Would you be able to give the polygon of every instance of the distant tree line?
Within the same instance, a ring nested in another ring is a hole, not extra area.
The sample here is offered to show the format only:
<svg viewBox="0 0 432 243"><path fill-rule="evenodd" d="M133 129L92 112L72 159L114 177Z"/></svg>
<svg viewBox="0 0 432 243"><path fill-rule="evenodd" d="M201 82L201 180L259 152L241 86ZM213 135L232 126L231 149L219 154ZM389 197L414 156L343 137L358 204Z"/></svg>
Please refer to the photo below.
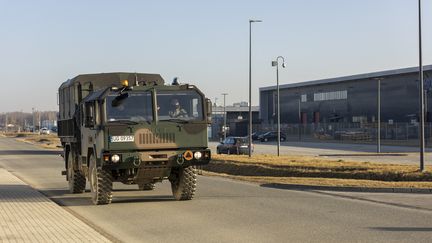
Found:
<svg viewBox="0 0 432 243"><path fill-rule="evenodd" d="M44 121L56 121L58 113L57 111L34 111L33 113L21 112L14 112L0 113L0 128L4 128L9 125L12 125L14 128L14 130L27 130L31 128L39 128L40 124Z"/></svg>

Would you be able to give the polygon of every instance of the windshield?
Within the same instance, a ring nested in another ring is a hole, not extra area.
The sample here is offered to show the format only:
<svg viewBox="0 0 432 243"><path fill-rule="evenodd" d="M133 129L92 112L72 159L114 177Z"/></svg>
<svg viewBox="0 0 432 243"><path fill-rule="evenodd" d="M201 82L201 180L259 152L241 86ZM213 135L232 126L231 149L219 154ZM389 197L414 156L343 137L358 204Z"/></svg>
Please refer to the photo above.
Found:
<svg viewBox="0 0 432 243"><path fill-rule="evenodd" d="M117 94L111 94L106 98L107 122L122 121L145 122L149 122L153 121L152 108L152 97L150 92L128 92L121 95Z"/></svg>
<svg viewBox="0 0 432 243"><path fill-rule="evenodd" d="M158 117L159 120L179 120L177 119L188 121L199 120L203 120L203 116L202 97L197 91L193 90L189 90L185 91L157 91Z"/></svg>

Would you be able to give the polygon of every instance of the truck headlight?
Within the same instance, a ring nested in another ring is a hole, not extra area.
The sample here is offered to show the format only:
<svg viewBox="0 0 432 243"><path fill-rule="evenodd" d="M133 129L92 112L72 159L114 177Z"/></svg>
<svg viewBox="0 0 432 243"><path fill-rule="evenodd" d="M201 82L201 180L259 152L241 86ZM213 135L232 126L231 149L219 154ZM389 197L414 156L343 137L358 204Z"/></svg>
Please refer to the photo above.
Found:
<svg viewBox="0 0 432 243"><path fill-rule="evenodd" d="M202 153L198 151L194 153L194 158L197 160L201 159L202 155Z"/></svg>
<svg viewBox="0 0 432 243"><path fill-rule="evenodd" d="M111 156L111 161L115 163L119 162L120 160L120 156L116 154L115 154Z"/></svg>

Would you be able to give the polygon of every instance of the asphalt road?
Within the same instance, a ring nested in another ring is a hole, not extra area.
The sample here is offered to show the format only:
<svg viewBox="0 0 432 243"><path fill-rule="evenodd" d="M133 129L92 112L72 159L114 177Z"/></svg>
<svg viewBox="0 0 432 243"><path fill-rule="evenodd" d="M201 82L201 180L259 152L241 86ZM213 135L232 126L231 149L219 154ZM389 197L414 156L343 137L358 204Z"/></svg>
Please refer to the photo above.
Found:
<svg viewBox="0 0 432 243"><path fill-rule="evenodd" d="M91 204L89 193L79 194L68 194L67 184L60 172L63 168L62 158L53 152L42 150L34 146L18 142L12 139L0 138L0 166L10 171L60 204L96 229L110 235L112 239L127 242L348 242L430 242L432 238L432 195L416 194L380 194L366 193L362 194L310 191L281 190L258 185L228 180L215 177L199 177L198 191L195 200L179 202L173 200L168 183L158 184L156 190L151 192L139 192L135 186L114 185L114 198L111 205L97 206ZM415 205L409 204L416 201Z"/></svg>
<svg viewBox="0 0 432 243"><path fill-rule="evenodd" d="M415 165L419 164L419 155L418 148L405 146L382 146L381 149L382 153L379 155L376 154L377 146L368 144L358 144L336 143L324 142L320 143L312 142L282 142L281 144L280 151L281 155L296 155L319 156L324 158L339 159L349 161L372 162L403 164L410 164ZM272 154L276 155L277 151L277 146L276 142L264 142L254 141L254 154ZM431 149L427 149L427 153L425 153L425 165L432 165L432 156ZM219 143L210 141L209 146L215 154L216 152L216 147Z"/></svg>

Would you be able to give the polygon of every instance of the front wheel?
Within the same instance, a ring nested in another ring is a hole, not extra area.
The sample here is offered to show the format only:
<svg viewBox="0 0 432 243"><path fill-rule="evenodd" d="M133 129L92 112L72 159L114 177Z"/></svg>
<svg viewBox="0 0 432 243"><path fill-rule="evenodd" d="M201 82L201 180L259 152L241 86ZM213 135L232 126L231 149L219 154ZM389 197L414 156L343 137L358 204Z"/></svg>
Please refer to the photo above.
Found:
<svg viewBox="0 0 432 243"><path fill-rule="evenodd" d="M176 200L191 200L195 194L197 183L197 177L196 170L194 166L189 166L184 168L173 168L171 172L170 179L172 191L173 195Z"/></svg>
<svg viewBox="0 0 432 243"><path fill-rule="evenodd" d="M85 190L86 183L86 179L84 175L81 171L77 170L74 169L72 152L71 150L68 154L67 159L67 176L69 189L70 193L83 193Z"/></svg>
<svg viewBox="0 0 432 243"><path fill-rule="evenodd" d="M112 199L112 178L110 173L102 168L98 168L96 164L96 159L93 154L90 157L90 171L89 176L92 199L92 202L96 205L107 204L111 203Z"/></svg>

